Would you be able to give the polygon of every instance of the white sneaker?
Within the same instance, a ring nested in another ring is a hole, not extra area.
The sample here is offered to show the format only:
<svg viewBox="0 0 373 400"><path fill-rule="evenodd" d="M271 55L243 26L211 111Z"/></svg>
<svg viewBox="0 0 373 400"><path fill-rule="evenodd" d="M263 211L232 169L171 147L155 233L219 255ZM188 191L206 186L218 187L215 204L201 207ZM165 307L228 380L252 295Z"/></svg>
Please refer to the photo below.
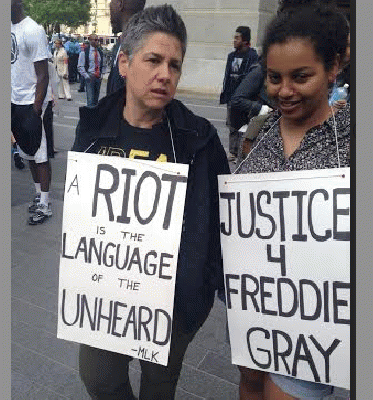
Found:
<svg viewBox="0 0 373 400"><path fill-rule="evenodd" d="M44 222L47 219L52 216L51 203L48 204L48 206L42 203L39 203L33 215L30 216L29 220L29 224L32 225L40 224Z"/></svg>
<svg viewBox="0 0 373 400"><path fill-rule="evenodd" d="M37 207L40 202L40 193L37 193L34 197L31 203L29 203L28 209L30 213L34 213L36 211Z"/></svg>

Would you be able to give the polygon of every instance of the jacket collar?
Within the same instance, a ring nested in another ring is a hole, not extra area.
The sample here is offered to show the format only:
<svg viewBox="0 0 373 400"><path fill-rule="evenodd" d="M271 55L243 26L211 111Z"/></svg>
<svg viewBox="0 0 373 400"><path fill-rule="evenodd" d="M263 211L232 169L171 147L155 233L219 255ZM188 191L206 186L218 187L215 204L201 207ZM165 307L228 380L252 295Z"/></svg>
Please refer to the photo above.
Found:
<svg viewBox="0 0 373 400"><path fill-rule="evenodd" d="M183 163L190 163L194 158L196 152L204 148L212 137L213 133L211 128L206 136L199 133L202 128L200 119L196 118L192 112L188 109L179 101L174 99L167 105L165 109L174 142L177 161ZM101 99L96 107L80 107L80 126L81 134L89 137L92 142L100 138L116 139L120 133L120 122L125 104L125 87Z"/></svg>

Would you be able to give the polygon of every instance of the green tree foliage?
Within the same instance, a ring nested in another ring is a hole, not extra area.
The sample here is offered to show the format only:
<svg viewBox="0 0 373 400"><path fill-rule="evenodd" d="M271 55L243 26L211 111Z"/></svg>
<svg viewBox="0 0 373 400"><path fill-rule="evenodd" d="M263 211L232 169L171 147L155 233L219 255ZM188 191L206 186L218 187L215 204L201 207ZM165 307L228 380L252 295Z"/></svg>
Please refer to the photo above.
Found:
<svg viewBox="0 0 373 400"><path fill-rule="evenodd" d="M51 33L55 31L59 32L59 26L64 25L73 28L89 23L91 7L90 0L24 0L24 5L26 13L38 23L44 26L47 33Z"/></svg>

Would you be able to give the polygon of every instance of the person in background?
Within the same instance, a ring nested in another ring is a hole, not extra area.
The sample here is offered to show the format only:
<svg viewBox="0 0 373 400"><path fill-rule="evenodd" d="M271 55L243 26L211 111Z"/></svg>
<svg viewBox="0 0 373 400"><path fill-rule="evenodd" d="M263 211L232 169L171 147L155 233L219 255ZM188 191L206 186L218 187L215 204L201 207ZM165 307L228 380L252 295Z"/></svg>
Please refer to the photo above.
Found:
<svg viewBox="0 0 373 400"><path fill-rule="evenodd" d="M91 34L89 37L89 44L85 50L85 51L80 53L78 63L78 72L84 76L87 99L87 106L91 107L97 105L99 99L103 70L104 58L103 53L99 45L99 40L97 34Z"/></svg>
<svg viewBox="0 0 373 400"><path fill-rule="evenodd" d="M124 32L126 23L127 23L131 16L140 11L145 7L146 0L111 0L110 5L110 19L113 33L116 35L121 32ZM120 49L120 36L112 50L112 56L113 60L107 83L106 93L107 95L114 92L119 89L123 88L125 83L124 78L120 75L118 67L118 57Z"/></svg>
<svg viewBox="0 0 373 400"><path fill-rule="evenodd" d="M79 44L75 38L71 38L71 40L68 49L68 53L67 51L69 61L68 65L69 75L69 83L74 83L78 82L78 72L77 68L78 60L80 52L80 46Z"/></svg>
<svg viewBox="0 0 373 400"><path fill-rule="evenodd" d="M85 92L85 82L84 77L78 70L79 80L80 85L78 91L79 92ZM88 47L89 43L88 41L85 41L80 44L80 52L84 52L87 47ZM78 59L79 61L79 58Z"/></svg>
<svg viewBox="0 0 373 400"><path fill-rule="evenodd" d="M258 62L250 67L249 71L235 91L231 99L231 124L232 130L231 137L233 142L235 136L236 142L234 146L235 153L238 153L237 162L239 162L241 154L240 153L241 140L244 132L246 132L246 129L252 118L259 115L264 115L271 111L271 102L266 91L264 71L260 58Z"/></svg>
<svg viewBox="0 0 373 400"><path fill-rule="evenodd" d="M182 102L173 99L181 75L187 40L187 34L184 22L170 5L147 7L129 20L123 37L118 61L120 74L126 77L125 87L101 99L96 107L80 107L80 116L73 151L107 154L107 149L111 149L113 155L162 162L189 164L184 220L177 266L171 343L167 367L140 359L141 372L140 400L173 400L185 353L189 344L205 321L213 305L216 289L224 287L219 230L218 175L230 173L226 155L216 130L209 121L192 113ZM135 399L130 383L128 373L131 356L108 351L81 344L79 362L80 375L92 399Z"/></svg>
<svg viewBox="0 0 373 400"><path fill-rule="evenodd" d="M54 52L54 42L53 42L51 37L48 37L48 48L51 54L55 53Z"/></svg>
<svg viewBox="0 0 373 400"><path fill-rule="evenodd" d="M58 98L62 99L66 98L69 102L72 100L69 82L68 67L68 56L63 45L61 40L57 39L55 42L55 50L53 58L56 72L58 79Z"/></svg>
<svg viewBox="0 0 373 400"><path fill-rule="evenodd" d="M63 38L62 42L66 52L68 55L69 49L69 47L71 43L71 39L70 37L66 37L65 40Z"/></svg>
<svg viewBox="0 0 373 400"><path fill-rule="evenodd" d="M340 13L331 6L315 3L279 13L268 26L263 43L263 63L266 72L267 92L277 110L269 114L255 141L249 154L237 169L238 173L259 173L349 167L350 135L350 110L349 105L337 111L328 105L329 88L335 80L339 69L340 54L346 49L347 41L342 42L338 37L337 29ZM273 400L322 399L331 394L334 387L324 384L305 381L287 376L239 366L241 377L239 386L240 400Z"/></svg>
<svg viewBox="0 0 373 400"><path fill-rule="evenodd" d="M70 46L72 42L71 43L71 38L68 36L63 36L62 39L62 45L64 48L66 52L68 59L68 65L67 63L68 69L68 76L69 74L71 69L70 62L69 58ZM69 77L69 84L70 82L70 75ZM56 51L56 46L55 49ZM59 37L60 39L60 36Z"/></svg>
<svg viewBox="0 0 373 400"><path fill-rule="evenodd" d="M31 225L40 224L47 220L52 214L51 206L49 200L49 193L51 169L47 151L46 135L43 126L43 118L50 99L47 98L49 80L48 67L48 59L50 55L47 44L47 37L43 28L29 17L24 15L23 0L11 0L11 123L11 129L18 146L21 158L29 160L29 165L36 191L35 197L29 207L30 216L27 222Z"/></svg>
<svg viewBox="0 0 373 400"><path fill-rule="evenodd" d="M247 26L239 26L236 30L233 44L235 50L228 55L226 64L222 91L220 97L220 104L227 104L227 124L229 128L229 154L228 159L231 161L235 160L237 156L238 148L237 138L235 134L235 130L231 125L231 98L237 88L248 72L250 67L254 64L258 62L258 55L255 49L251 47L251 29Z"/></svg>
<svg viewBox="0 0 373 400"><path fill-rule="evenodd" d="M49 81L47 95L48 105L45 113L43 119L43 125L45 130L47 143L47 151L49 159L53 158L58 151L54 148L54 129L53 124L54 114L59 114L59 107L57 99L58 95L58 78L52 54L50 52L50 57L48 60L48 65ZM50 172L50 181L51 179L51 170Z"/></svg>

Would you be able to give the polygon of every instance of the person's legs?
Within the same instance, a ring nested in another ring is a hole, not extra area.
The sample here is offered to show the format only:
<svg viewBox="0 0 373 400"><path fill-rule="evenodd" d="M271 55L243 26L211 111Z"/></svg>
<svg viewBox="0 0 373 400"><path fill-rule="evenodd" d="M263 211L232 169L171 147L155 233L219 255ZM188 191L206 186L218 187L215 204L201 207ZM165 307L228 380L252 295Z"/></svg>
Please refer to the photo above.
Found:
<svg viewBox="0 0 373 400"><path fill-rule="evenodd" d="M262 371L250 369L242 366L237 366L240 372L239 393L239 400L264 400L264 387L265 377L266 373Z"/></svg>
<svg viewBox="0 0 373 400"><path fill-rule="evenodd" d="M53 158L54 158L54 145L53 124L53 106L52 101L49 101L46 109L43 116L43 125L46 136L47 148L48 159Z"/></svg>
<svg viewBox="0 0 373 400"><path fill-rule="evenodd" d="M69 83L73 83L73 63L71 55L68 55L68 81Z"/></svg>
<svg viewBox="0 0 373 400"><path fill-rule="evenodd" d="M229 152L236 157L238 156L238 148L239 136L239 132L233 128L230 127L229 130Z"/></svg>
<svg viewBox="0 0 373 400"><path fill-rule="evenodd" d="M264 395L264 399L267 400L299 400L299 398L294 397L282 391L270 378L268 374L267 373L265 380Z"/></svg>
<svg viewBox="0 0 373 400"><path fill-rule="evenodd" d="M40 184L40 178L39 180L38 172L36 166L35 161L31 160L29 160L29 167L32 177L34 183L36 183Z"/></svg>
<svg viewBox="0 0 373 400"><path fill-rule="evenodd" d="M29 206L29 211L31 215L28 222L31 225L41 224L52 215L51 206L49 200L49 193L51 178L51 168L47 152L47 145L45 129L42 126L42 137L40 146L35 155L31 157L26 155L26 158L29 159L30 170L34 181L37 194L32 202ZM40 188L40 198L38 192ZM44 117L43 113L42 119Z"/></svg>
<svg viewBox="0 0 373 400"><path fill-rule="evenodd" d="M85 81L84 76L79 74L80 77L79 78L80 86L78 90L78 92L84 92L85 90Z"/></svg>
<svg viewBox="0 0 373 400"><path fill-rule="evenodd" d="M41 192L49 192L50 178L49 176L50 172L49 161L45 161L47 162L39 163L35 163L36 168L37 172L38 180L40 182L41 188ZM48 205L48 202L44 203Z"/></svg>
<svg viewBox="0 0 373 400"><path fill-rule="evenodd" d="M40 202L48 206L49 200L49 191L51 179L51 169L49 160L45 162L41 163L37 163L33 160L29 160L29 166L32 176L34 183L40 185L40 193L36 193L41 197L41 193L47 193Z"/></svg>
<svg viewBox="0 0 373 400"><path fill-rule="evenodd" d="M63 87L65 95L67 100L70 100L71 98L71 94L70 89L69 80L65 79L62 79L63 83Z"/></svg>
<svg viewBox="0 0 373 400"><path fill-rule="evenodd" d="M79 82L78 77L78 72L77 68L79 55L74 53L72 61L73 63L72 67L73 71L73 81L75 82Z"/></svg>
<svg viewBox="0 0 373 400"><path fill-rule="evenodd" d="M265 400L296 400L300 399L305 400L321 400L333 393L333 386L317 382L305 381L291 376L272 373L268 373L266 377L264 393L265 395Z"/></svg>
<svg viewBox="0 0 373 400"><path fill-rule="evenodd" d="M186 351L189 344L192 340L198 330L188 333L184 333L175 325L172 335L169 360L167 366L157 364L141 360L140 361L142 373L141 378L140 391L139 400L173 400L177 384L180 374L182 366L182 362Z"/></svg>
<svg viewBox="0 0 373 400"><path fill-rule="evenodd" d="M65 98L64 88L64 84L63 83L64 79L60 76L58 76L58 98L61 99Z"/></svg>
<svg viewBox="0 0 373 400"><path fill-rule="evenodd" d="M136 400L133 394L128 375L129 365L132 357L125 355L104 350L91 347L81 343L79 351L79 370L80 376L89 394L93 400Z"/></svg>
<svg viewBox="0 0 373 400"><path fill-rule="evenodd" d="M237 158L238 152L237 135L236 131L231 125L231 114L232 110L230 104L227 104L227 113L226 124L229 130L228 138L229 148L228 161L233 161Z"/></svg>
<svg viewBox="0 0 373 400"><path fill-rule="evenodd" d="M101 83L101 79L95 78L94 100L94 104L97 105L99 100L100 91Z"/></svg>
<svg viewBox="0 0 373 400"><path fill-rule="evenodd" d="M29 205L29 211L31 215L28 222L31 225L35 225L43 223L47 219L52 216L51 204L49 202L49 190L51 170L49 161L41 163L37 163L33 160L29 160L30 171L31 171L35 186L36 194L33 200Z"/></svg>
<svg viewBox="0 0 373 400"><path fill-rule="evenodd" d="M95 105L94 100L94 83L93 78L88 79L90 80L86 80L86 92L87 102L87 106L93 106Z"/></svg>

